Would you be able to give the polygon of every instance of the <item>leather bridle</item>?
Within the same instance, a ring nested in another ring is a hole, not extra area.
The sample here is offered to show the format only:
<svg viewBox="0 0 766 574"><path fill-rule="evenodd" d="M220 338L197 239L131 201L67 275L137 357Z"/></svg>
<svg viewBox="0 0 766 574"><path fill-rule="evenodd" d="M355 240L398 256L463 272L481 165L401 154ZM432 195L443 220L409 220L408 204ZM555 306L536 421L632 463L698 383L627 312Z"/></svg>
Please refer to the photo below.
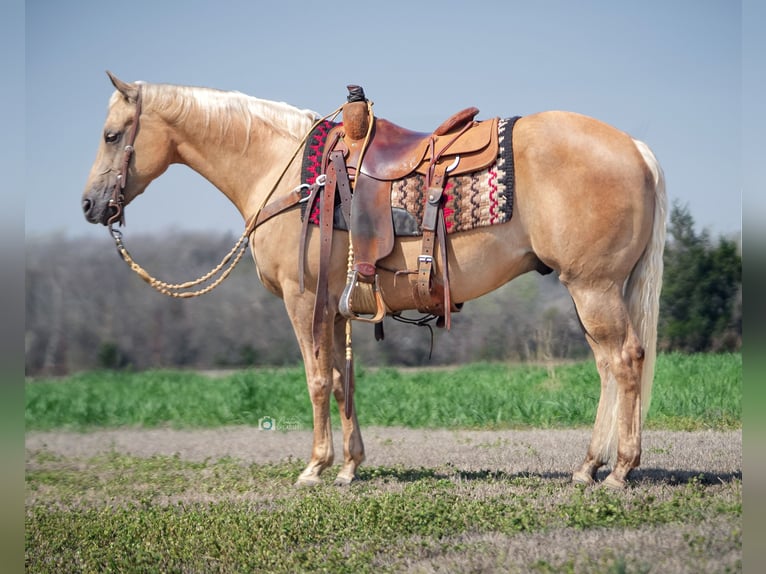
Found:
<svg viewBox="0 0 766 574"><path fill-rule="evenodd" d="M136 107L134 119L128 135L126 144L123 149L123 155L120 170L112 190L112 194L108 205L115 210L108 220L107 223L111 234L115 233L112 228L113 224L117 223L121 226L125 225L124 210L124 190L126 186L130 160L134 152L134 144L137 136L139 120L142 109L142 91L140 85L137 86Z"/></svg>

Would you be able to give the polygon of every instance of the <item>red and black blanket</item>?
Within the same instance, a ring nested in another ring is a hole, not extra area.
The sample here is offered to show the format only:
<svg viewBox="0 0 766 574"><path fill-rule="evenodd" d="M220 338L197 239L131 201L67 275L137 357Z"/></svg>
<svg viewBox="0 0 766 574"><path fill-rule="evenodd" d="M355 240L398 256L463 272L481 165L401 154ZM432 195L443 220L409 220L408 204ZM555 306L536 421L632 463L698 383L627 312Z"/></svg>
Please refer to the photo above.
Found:
<svg viewBox="0 0 766 574"><path fill-rule="evenodd" d="M508 222L513 214L514 170L512 143L512 131L518 117L502 119L498 122L499 150L497 159L490 167L477 172L447 178L445 189L444 215L447 232L452 233ZM426 200L425 193L425 176L416 173L405 178L392 182L391 200L392 208L404 210L412 216L420 229ZM319 124L309 136L303 155L302 170L302 182L312 185L320 174L325 143L329 132L336 124L326 121ZM312 223L319 224L319 195L308 213Z"/></svg>

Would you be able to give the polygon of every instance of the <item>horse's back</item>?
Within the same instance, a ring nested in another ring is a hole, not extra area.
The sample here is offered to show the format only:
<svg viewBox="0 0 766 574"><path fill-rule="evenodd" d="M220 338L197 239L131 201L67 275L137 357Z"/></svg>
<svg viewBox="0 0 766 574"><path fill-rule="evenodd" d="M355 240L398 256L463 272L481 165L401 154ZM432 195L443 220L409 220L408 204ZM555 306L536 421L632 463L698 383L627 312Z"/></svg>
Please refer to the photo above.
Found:
<svg viewBox="0 0 766 574"><path fill-rule="evenodd" d="M517 215L521 217L534 252L547 265L561 272L563 281L571 275L599 273L617 278L624 278L641 255L651 230L654 206L653 175L631 136L607 124L584 115L569 112L549 111L524 117L518 121L514 130L514 151Z"/></svg>

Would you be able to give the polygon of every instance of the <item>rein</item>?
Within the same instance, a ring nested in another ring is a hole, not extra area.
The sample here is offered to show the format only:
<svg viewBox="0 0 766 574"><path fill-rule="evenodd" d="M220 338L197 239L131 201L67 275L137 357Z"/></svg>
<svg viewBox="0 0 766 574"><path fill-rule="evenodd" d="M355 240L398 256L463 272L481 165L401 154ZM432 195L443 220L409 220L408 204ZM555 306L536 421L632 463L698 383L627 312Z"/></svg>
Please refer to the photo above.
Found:
<svg viewBox="0 0 766 574"><path fill-rule="evenodd" d="M115 242L119 255L137 275L157 291L165 295L176 298L190 298L208 293L221 284L231 273L245 253L248 239L259 225L302 201L303 196L302 191L310 187L306 184L299 185L287 195L268 203L289 168L313 131L321 122L337 116L342 111L342 106L331 113L315 121L309 130L299 143L271 189L259 206L254 215L248 219L244 231L233 247L213 269L196 279L182 283L167 283L152 276L133 259L123 242L121 231L114 228L114 223L124 226L124 190L126 186L129 164L134 151L134 144L137 136L139 120L142 110L142 90L139 84L136 102L136 109L133 124L124 148L120 171L115 182L109 204L115 211L107 221L108 230ZM210 285L194 290L189 290L211 280ZM320 188L319 182L313 185Z"/></svg>

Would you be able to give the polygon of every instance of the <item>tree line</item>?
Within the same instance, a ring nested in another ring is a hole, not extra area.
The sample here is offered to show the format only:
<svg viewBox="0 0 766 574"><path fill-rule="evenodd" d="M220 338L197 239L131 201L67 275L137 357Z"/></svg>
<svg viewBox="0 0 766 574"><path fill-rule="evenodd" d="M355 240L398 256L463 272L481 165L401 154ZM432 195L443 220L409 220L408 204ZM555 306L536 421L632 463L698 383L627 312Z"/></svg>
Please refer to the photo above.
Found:
<svg viewBox="0 0 766 574"><path fill-rule="evenodd" d="M676 202L671 209L668 225L669 240L664 253L665 269L664 273L659 325L659 347L663 350L676 350L684 352L721 351L737 350L741 347L742 315L741 248L735 239L720 237L714 240L708 231L695 232L694 221L687 207Z"/></svg>
<svg viewBox="0 0 766 574"><path fill-rule="evenodd" d="M152 290L121 262L107 234L102 240L48 236L26 240L26 374L31 375L57 375L98 368L125 369L175 368L214 369L298 364L302 359L282 302L260 284L252 261L243 261L228 280L211 293L194 299L171 299ZM451 332L384 320L385 340L375 342L371 325L356 323L354 330L354 356L362 365L436 365L495 360L538 361L585 358L589 353L569 295L554 274L542 277L532 272L475 301L467 302L461 312L454 315ZM707 232L697 233L687 209L675 204L670 219L660 322L660 349L687 352L733 350L741 345L741 260L736 242L723 238L713 241ZM149 272L171 282L184 281L207 272L237 239L230 234L165 232L154 235L125 237L132 254Z"/></svg>

